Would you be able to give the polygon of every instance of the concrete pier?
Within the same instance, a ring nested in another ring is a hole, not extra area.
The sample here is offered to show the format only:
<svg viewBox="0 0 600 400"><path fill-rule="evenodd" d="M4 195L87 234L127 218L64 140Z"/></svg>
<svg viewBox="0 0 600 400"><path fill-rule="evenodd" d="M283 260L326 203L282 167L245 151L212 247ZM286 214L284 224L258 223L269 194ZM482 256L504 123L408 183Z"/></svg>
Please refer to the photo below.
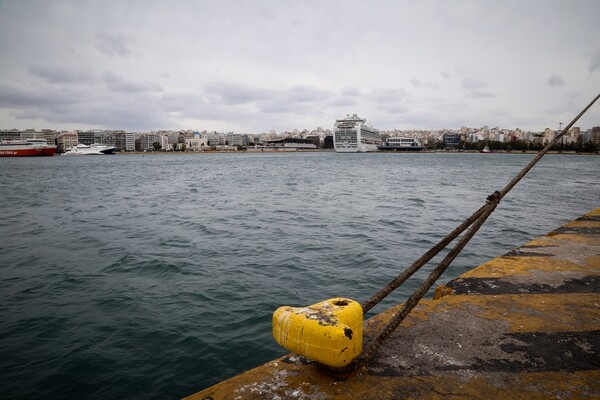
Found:
<svg viewBox="0 0 600 400"><path fill-rule="evenodd" d="M287 355L192 395L188 399L387 399L420 398L424 399L501 398L513 399L584 398L600 398L600 207L578 219L569 223L502 256L489 261L437 288L433 300L422 300L409 316L388 339L366 366L345 375L334 375L308 360L295 355ZM365 343L398 310L399 306L373 317L365 323Z"/></svg>

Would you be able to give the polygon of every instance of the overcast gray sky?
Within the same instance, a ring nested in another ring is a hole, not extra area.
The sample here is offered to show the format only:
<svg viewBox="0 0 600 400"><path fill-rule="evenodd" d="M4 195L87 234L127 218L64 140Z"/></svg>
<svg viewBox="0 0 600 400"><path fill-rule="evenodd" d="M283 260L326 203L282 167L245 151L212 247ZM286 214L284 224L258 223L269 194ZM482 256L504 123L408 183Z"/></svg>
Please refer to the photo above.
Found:
<svg viewBox="0 0 600 400"><path fill-rule="evenodd" d="M355 112L377 128L428 129L493 126L531 130L558 129L559 122L568 123L600 90L600 1L397 1L289 1L283 0L261 1L57 1L0 0L0 128L117 129L136 131L163 129L199 129L255 133L332 126L335 119ZM584 129L600 125L600 103L577 124Z"/></svg>

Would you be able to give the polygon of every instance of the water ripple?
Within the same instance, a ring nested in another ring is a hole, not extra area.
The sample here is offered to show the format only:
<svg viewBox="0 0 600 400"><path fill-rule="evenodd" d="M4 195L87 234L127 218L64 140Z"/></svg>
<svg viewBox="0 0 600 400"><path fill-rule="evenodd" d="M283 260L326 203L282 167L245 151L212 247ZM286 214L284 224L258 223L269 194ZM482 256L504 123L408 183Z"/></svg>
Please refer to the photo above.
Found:
<svg viewBox="0 0 600 400"><path fill-rule="evenodd" d="M324 154L227 154L100 157L96 158L0 159L2 170L0 200L7 206L0 221L0 316L0 386L5 397L90 398L179 398L285 353L271 338L271 314L280 305L306 305L334 296L347 296L362 301L388 282L480 206L491 192L501 187L532 157L520 155L481 157L472 154L350 155ZM600 194L597 183L598 157L553 156L545 159L510 194L450 268L450 275L457 275L598 206ZM429 265L379 306L378 311L403 301L434 266Z"/></svg>

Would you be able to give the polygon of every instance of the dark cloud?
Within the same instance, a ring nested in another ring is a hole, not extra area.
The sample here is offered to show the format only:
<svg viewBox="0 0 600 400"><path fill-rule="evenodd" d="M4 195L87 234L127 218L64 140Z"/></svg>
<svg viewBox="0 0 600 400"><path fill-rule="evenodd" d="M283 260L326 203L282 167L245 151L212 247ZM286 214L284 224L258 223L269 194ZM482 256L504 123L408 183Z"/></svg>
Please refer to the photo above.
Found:
<svg viewBox="0 0 600 400"><path fill-rule="evenodd" d="M218 104L230 106L239 106L254 107L265 113L275 113L280 114L285 113L306 114L308 110L322 107L324 102L333 96L330 92L325 91L312 86L303 85L299 86L294 86L279 90L275 90L248 86L234 83L222 82L213 82L202 87L207 99L213 104Z"/></svg>
<svg viewBox="0 0 600 400"><path fill-rule="evenodd" d="M115 92L127 93L136 92L161 92L163 89L159 85L151 83L147 83L128 81L119 76L114 73L109 71L105 71L102 75L102 79L105 84L110 91Z"/></svg>
<svg viewBox="0 0 600 400"><path fill-rule="evenodd" d="M28 120L42 120L63 125L74 124L96 125L100 127L136 130L145 129L149 130L172 126L176 123L165 110L159 97L148 96L144 93L133 92L126 97L117 97L107 92L69 86L54 90L46 89L18 87L13 85L0 84L0 107L8 109L14 118Z"/></svg>
<svg viewBox="0 0 600 400"><path fill-rule="evenodd" d="M61 95L66 92L57 90L53 91L45 90L39 90L39 88L32 88L22 87L6 84L0 84L0 106L10 109L31 108L42 108L51 105L58 106L66 104L73 104L75 99L67 96Z"/></svg>
<svg viewBox="0 0 600 400"><path fill-rule="evenodd" d="M0 125L12 125L16 115L23 119L15 128L55 122L54 128L71 121L140 130L173 124L174 129L193 122L214 129L234 129L238 126L260 131L300 128L313 124L329 126L333 115L357 112L379 127L381 121L394 126L421 112L413 122L425 128L458 126L483 120L488 125L500 124L495 110L514 110L532 117L523 127L534 127L548 119L543 109L563 109L571 103L548 94L549 86L560 82L547 79L558 71L564 85L587 96L600 83L600 47L585 38L594 37L594 24L600 5L598 1L584 0L580 7L547 7L542 0L466 4L418 2L410 3L385 0L377 5L337 0L323 4L311 2L205 2L177 1L172 5L154 1L144 2L0 1L0 116L6 116ZM369 28L367 34L351 24L330 25L332 15L343 21L360 21ZM560 19L568 22L549 30L540 29L544 23ZM555 70L557 53L565 56L570 62ZM389 38L407 37L419 31L417 41L396 41ZM598 119L598 107L589 110L589 120ZM412 15L399 25L397 15ZM539 44L553 42L552 48Z"/></svg>
<svg viewBox="0 0 600 400"><path fill-rule="evenodd" d="M547 81L547 85L551 87L563 87L564 85L564 80L559 76L555 74L556 75L552 75Z"/></svg>
<svg viewBox="0 0 600 400"><path fill-rule="evenodd" d="M22 119L41 119L46 121L63 125L81 124L90 125L112 129L124 129L132 131L163 129L169 128L177 125L176 121L166 114L159 104L140 97L133 98L128 101L112 98L103 97L95 101L81 104L74 103L67 106L61 105L53 105L47 108L25 108L13 113L15 117Z"/></svg>
<svg viewBox="0 0 600 400"><path fill-rule="evenodd" d="M213 82L203 86L203 88L208 97L221 103L229 105L235 105L244 104L273 97L274 92L270 90L225 82Z"/></svg>
<svg viewBox="0 0 600 400"><path fill-rule="evenodd" d="M29 68L30 73L51 83L73 84L76 83L92 83L96 78L90 73L86 71L70 69L64 66L38 65L34 65Z"/></svg>
<svg viewBox="0 0 600 400"><path fill-rule="evenodd" d="M126 35L109 33L104 31L101 31L96 34L95 43L95 47L103 53L112 57L116 56L126 58L133 56L133 51L129 47L130 37L126 36Z"/></svg>

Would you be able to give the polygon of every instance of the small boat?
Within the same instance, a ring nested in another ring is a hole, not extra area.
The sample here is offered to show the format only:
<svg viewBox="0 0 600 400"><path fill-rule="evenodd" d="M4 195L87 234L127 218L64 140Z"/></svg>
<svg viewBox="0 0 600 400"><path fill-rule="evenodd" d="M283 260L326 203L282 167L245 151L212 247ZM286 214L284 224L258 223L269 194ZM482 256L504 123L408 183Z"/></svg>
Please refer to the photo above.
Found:
<svg viewBox="0 0 600 400"><path fill-rule="evenodd" d="M48 145L46 139L26 139L24 140L7 140L0 142L0 157L10 157L33 156L53 156L56 151L56 145Z"/></svg>
<svg viewBox="0 0 600 400"><path fill-rule="evenodd" d="M116 151L116 147L109 146L95 143L90 145L79 144L68 149L62 155L101 155L112 154Z"/></svg>
<svg viewBox="0 0 600 400"><path fill-rule="evenodd" d="M487 145L479 152L484 153L492 153L492 151L490 149L488 145Z"/></svg>

